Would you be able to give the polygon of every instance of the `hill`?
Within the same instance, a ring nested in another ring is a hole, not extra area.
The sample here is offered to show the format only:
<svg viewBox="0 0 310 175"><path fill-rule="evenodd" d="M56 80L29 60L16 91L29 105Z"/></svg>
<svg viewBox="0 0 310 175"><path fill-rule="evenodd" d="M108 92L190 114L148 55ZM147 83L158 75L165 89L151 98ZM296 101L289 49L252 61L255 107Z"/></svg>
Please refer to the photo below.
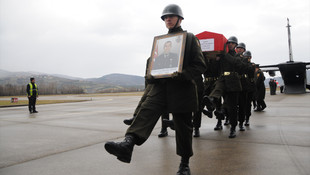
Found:
<svg viewBox="0 0 310 175"><path fill-rule="evenodd" d="M113 85L125 86L129 86L144 85L144 78L140 76L129 75L123 74L108 74L110 75L106 75L99 78L95 78L89 79L87 80L92 81L98 83L108 84Z"/></svg>
<svg viewBox="0 0 310 175"><path fill-rule="evenodd" d="M72 77L64 75L53 75L44 73L32 72L11 72L3 70L0 70L0 86L5 86L9 85L14 87L17 86L21 88L25 87L29 82L29 77L35 77L41 93L52 94L63 94L73 90L76 91L81 91L85 93L115 92L139 91L144 89L144 78L140 76L129 75L123 74L111 74L103 76L99 78L93 78L85 79L76 77ZM20 91L24 91L22 88ZM46 90L46 92L43 91Z"/></svg>

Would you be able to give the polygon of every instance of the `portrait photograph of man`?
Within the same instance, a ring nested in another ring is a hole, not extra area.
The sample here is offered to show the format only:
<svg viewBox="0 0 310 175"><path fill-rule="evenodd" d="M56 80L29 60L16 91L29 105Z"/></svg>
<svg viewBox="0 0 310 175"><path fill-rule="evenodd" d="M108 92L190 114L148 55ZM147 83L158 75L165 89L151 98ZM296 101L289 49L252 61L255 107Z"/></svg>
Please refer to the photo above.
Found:
<svg viewBox="0 0 310 175"><path fill-rule="evenodd" d="M172 42L170 41L166 41L164 44L164 52L157 57L155 59L153 69L161 69L165 68L178 67L179 60L178 55L179 54L171 52L172 44Z"/></svg>
<svg viewBox="0 0 310 175"><path fill-rule="evenodd" d="M168 75L173 73L174 72L179 71L180 64L182 64L181 62L183 54L182 52L183 52L182 46L184 42L184 38L183 35L175 35L177 36L165 37L161 39L155 39L153 52L152 54L151 75Z"/></svg>

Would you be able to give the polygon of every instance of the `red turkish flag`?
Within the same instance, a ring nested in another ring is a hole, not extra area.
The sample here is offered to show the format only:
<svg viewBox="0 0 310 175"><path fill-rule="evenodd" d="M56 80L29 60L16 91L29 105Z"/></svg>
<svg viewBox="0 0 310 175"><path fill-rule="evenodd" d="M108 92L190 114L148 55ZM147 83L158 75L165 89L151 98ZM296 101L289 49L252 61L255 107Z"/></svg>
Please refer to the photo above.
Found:
<svg viewBox="0 0 310 175"><path fill-rule="evenodd" d="M154 54L154 58L158 57L158 45L156 43L156 46Z"/></svg>

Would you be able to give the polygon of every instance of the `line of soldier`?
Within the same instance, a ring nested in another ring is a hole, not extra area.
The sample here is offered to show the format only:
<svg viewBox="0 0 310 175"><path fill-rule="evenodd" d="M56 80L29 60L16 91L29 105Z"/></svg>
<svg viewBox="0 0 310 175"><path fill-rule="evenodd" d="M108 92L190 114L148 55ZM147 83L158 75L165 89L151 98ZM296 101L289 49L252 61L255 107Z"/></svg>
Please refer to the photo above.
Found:
<svg viewBox="0 0 310 175"><path fill-rule="evenodd" d="M253 100L256 108L255 111L261 111L265 109L266 105L264 101L265 93L265 89L264 82L265 78L263 72L259 69L259 65L251 62L252 56L251 52L246 50L246 46L243 42L238 44L238 39L233 36L228 39L227 44L229 51L226 56L220 54L216 55L205 52L203 52L207 69L204 74L204 88L201 111L196 112L193 117L194 133L194 137L199 137L200 135L199 129L201 125L201 115L197 115L197 113L202 113L211 118L213 117L213 110L217 120L214 130L223 130L222 120L226 119L224 125L231 125L229 138L236 138L236 127L239 122L239 131L245 131L245 126L250 126L251 106ZM163 120L167 125L173 128L173 122ZM206 109L203 109L205 104ZM222 105L222 98L224 102Z"/></svg>
<svg viewBox="0 0 310 175"><path fill-rule="evenodd" d="M175 129L176 149L176 153L182 158L176 175L190 175L189 160L193 153L192 145L193 129L195 127L195 135L199 137L199 129L201 122L201 116L204 106L208 106L205 112L211 117L211 111L216 108L215 115L222 120L225 113L227 115L231 125L231 132L229 136L231 138L235 137L235 128L237 124L237 106L239 93L242 89L240 81L240 76L245 76L249 71L253 71L253 64L249 62L251 57L244 57L245 61L241 57L236 55L235 48L237 45L237 38L233 37L229 38L227 44L230 52L217 55L215 60L218 67L213 67L210 59L205 58L201 50L199 40L191 33L187 32L182 72L174 72L171 77L156 79L149 74L145 76L146 88L144 93L135 111L133 118L123 121L130 125L125 134L124 140L120 142L108 141L104 146L107 152L117 157L118 160L127 163L131 162L133 150L135 145L141 145L148 139L160 117L169 115L170 112L173 117L173 121L162 119L168 122ZM180 25L184 18L181 8L178 5L172 4L165 7L160 18L164 21L169 34L180 32L184 32ZM210 81L217 81L213 86L213 90L208 94L204 93L204 89L202 75L205 74L205 84ZM215 79L213 74L209 75L207 71L213 68L220 72ZM224 103L221 108L217 105L221 98L224 97ZM165 137L168 133L161 132ZM148 65L150 59L147 62Z"/></svg>
<svg viewBox="0 0 310 175"><path fill-rule="evenodd" d="M243 42L238 44L238 39L233 36L227 40L228 52L225 56L217 55L215 59L206 59L206 61L209 65L207 67L212 69L207 70L205 74L205 94L203 100L209 112L215 111L214 113L218 121L214 129L215 130L223 130L222 121L226 116L226 119L224 125L231 125L229 138L236 138L236 127L239 122L239 127L240 131L245 131L244 126L250 126L249 120L251 115L251 103L254 96L255 89L255 67L258 66L251 62L252 56L250 51L246 51L246 46ZM223 104L221 103L221 99L223 99Z"/></svg>

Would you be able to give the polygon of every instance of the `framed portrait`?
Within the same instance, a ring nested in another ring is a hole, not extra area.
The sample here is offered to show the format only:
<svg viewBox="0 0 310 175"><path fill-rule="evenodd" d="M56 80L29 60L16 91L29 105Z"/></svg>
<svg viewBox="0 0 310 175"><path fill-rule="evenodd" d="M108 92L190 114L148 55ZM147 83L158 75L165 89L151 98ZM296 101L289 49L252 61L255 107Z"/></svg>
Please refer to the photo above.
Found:
<svg viewBox="0 0 310 175"><path fill-rule="evenodd" d="M171 77L172 73L177 72L182 72L183 63L185 47L187 33L185 32L179 32L181 33L170 34L158 36L154 37L153 45L152 49L151 58L148 69L148 75L152 75L155 78L162 78Z"/></svg>

